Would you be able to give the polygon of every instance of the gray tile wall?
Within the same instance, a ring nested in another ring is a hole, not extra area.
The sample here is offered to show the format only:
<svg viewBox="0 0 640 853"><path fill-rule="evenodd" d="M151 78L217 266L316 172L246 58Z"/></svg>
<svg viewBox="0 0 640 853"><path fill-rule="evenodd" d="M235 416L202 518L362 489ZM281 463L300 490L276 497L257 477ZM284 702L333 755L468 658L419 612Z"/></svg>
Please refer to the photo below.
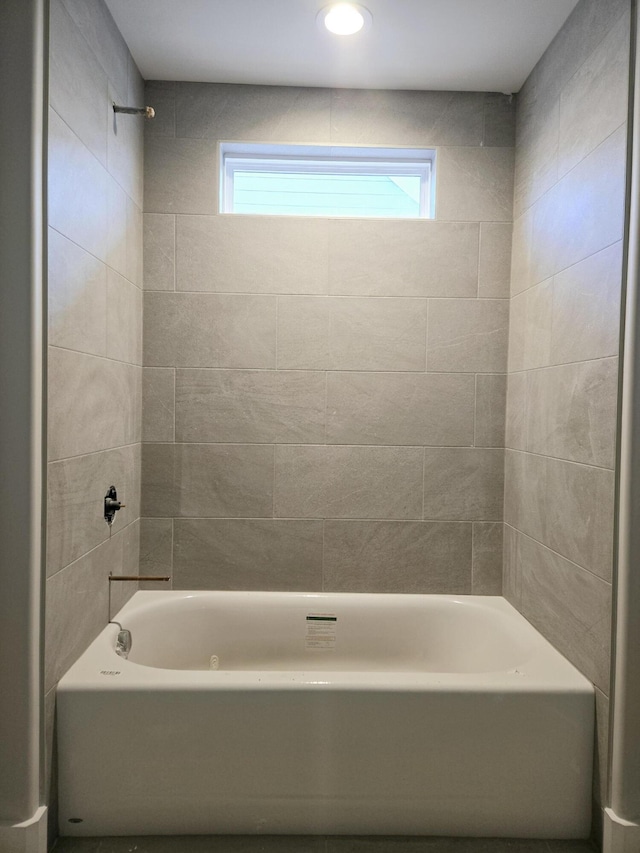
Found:
<svg viewBox="0 0 640 853"><path fill-rule="evenodd" d="M47 731L47 801L50 805L51 834L55 836L54 701L56 682L107 622L109 573L136 573L139 559L142 372L142 190L143 128L139 118L113 116L112 102L143 104L143 82L125 44L102 0L51 0L49 171L49 212L48 505L45 664ZM111 532L103 520L103 498L112 483L126 506L117 517ZM120 605L130 590L115 590L115 607Z"/></svg>
<svg viewBox="0 0 640 853"><path fill-rule="evenodd" d="M605 797L610 648L616 418L629 61L629 0L581 0L518 96L506 434L504 570L504 594L561 651L596 684L598 740L594 795L599 804Z"/></svg>
<svg viewBox="0 0 640 853"><path fill-rule="evenodd" d="M505 408L514 149L515 106L506 96L478 93L340 91L235 85L148 82L145 100L156 108L157 118L145 126L145 277L141 559L144 570L172 570L175 588L264 589L468 593L501 593ZM436 219L429 222L219 215L217 205L217 147L219 139L437 147Z"/></svg>

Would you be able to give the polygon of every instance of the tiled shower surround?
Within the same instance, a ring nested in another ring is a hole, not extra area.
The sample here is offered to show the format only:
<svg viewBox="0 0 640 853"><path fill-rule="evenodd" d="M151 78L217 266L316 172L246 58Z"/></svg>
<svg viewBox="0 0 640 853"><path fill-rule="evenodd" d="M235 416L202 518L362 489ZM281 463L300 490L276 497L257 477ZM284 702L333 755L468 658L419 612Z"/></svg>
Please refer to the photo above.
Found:
<svg viewBox="0 0 640 853"><path fill-rule="evenodd" d="M158 110L145 135L145 289L141 562L144 571L170 571L174 588L270 589L390 592L501 593L505 405L514 152L514 104L508 96L477 93L383 92L149 82L145 99ZM217 147L219 140L436 147L436 218L432 221L408 221L219 215Z"/></svg>
<svg viewBox="0 0 640 853"><path fill-rule="evenodd" d="M142 185L143 127L137 119L114 120L111 102L137 102L143 99L143 82L123 40L101 0L51 0L50 45L48 220L48 466L45 673L47 746L46 792L52 836L56 833L54 738L55 684L107 622L109 574L137 572L139 548L142 316ZM114 483L125 506L110 532L103 518L103 497ZM115 607L126 598L130 590L114 590Z"/></svg>
<svg viewBox="0 0 640 853"><path fill-rule="evenodd" d="M562 652L595 683L597 706L596 800L605 801L609 693L618 358L623 247L630 25L628 0L605 3L581 2L518 95L513 261L511 294L505 485L505 596Z"/></svg>

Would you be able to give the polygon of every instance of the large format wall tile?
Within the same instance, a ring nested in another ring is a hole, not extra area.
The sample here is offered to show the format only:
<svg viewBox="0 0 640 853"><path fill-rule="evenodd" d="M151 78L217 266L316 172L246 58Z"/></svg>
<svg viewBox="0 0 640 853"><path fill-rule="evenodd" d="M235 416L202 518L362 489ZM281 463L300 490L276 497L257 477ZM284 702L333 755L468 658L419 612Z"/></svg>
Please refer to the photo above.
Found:
<svg viewBox="0 0 640 853"><path fill-rule="evenodd" d="M473 443L474 421L474 377L470 375L334 372L327 375L327 442L334 444L363 444L468 446Z"/></svg>
<svg viewBox="0 0 640 853"><path fill-rule="evenodd" d="M476 378L475 436L474 445L484 447L505 447L505 432L507 377L503 375L479 374Z"/></svg>
<svg viewBox="0 0 640 853"><path fill-rule="evenodd" d="M404 521L326 521L325 526L324 590L342 592L471 593L471 525Z"/></svg>
<svg viewBox="0 0 640 853"><path fill-rule="evenodd" d="M144 367L143 371L142 384L142 441L149 442L156 442L175 441L175 368L158 368Z"/></svg>
<svg viewBox="0 0 640 853"><path fill-rule="evenodd" d="M596 49L577 71L562 92L560 99L559 176L563 175L576 165L627 120L628 105L630 25L628 16L624 14Z"/></svg>
<svg viewBox="0 0 640 853"><path fill-rule="evenodd" d="M522 534L505 522L503 534L503 561L502 594L516 609L521 610L521 595L522 591L521 554L520 542Z"/></svg>
<svg viewBox="0 0 640 853"><path fill-rule="evenodd" d="M175 88L176 136L222 140L290 142L299 143L327 142L329 137L330 90L319 88L305 89L297 87L245 85L217 83L176 83Z"/></svg>
<svg viewBox="0 0 640 853"><path fill-rule="evenodd" d="M175 290L175 279L176 219L175 215L144 213L144 286L145 290L154 290L171 291Z"/></svg>
<svg viewBox="0 0 640 853"><path fill-rule="evenodd" d="M144 139L143 134L144 128L140 119L124 114L111 111L109 123L109 132L107 136L107 160L108 170L139 208L143 208L143 172L139 165L143 162ZM130 91L127 97L127 102L137 104L142 102L143 94L135 95ZM117 103L119 99L116 91L110 85L109 92L110 101ZM135 76L140 76L134 65ZM128 89L133 88L131 80Z"/></svg>
<svg viewBox="0 0 640 853"><path fill-rule="evenodd" d="M45 689L49 690L75 661L102 629L107 620L109 572L119 573L122 559L122 542L117 538L108 540L85 556L48 579L46 586L47 606L47 616L45 628Z"/></svg>
<svg viewBox="0 0 640 853"><path fill-rule="evenodd" d="M474 522L473 529L472 594L477 595L502 595L503 549L503 522L492 523Z"/></svg>
<svg viewBox="0 0 640 853"><path fill-rule="evenodd" d="M510 298L510 280L513 225L509 223L481 223L480 230L479 266L478 296L488 298ZM441 295L454 295L449 293Z"/></svg>
<svg viewBox="0 0 640 853"><path fill-rule="evenodd" d="M54 460L133 443L140 438L141 367L51 347L49 357L48 449L50 459Z"/></svg>
<svg viewBox="0 0 640 853"><path fill-rule="evenodd" d="M471 297L476 296L478 284L478 251L479 229L477 223L442 223L435 221L372 221L364 219L341 219L329 221L329 292L336 295L401 296L425 297L430 296Z"/></svg>
<svg viewBox="0 0 640 853"><path fill-rule="evenodd" d="M436 216L438 220L463 221L510 221L512 216L512 205L514 156L512 148L483 148L465 147L461 148L443 148L438 152L437 167Z"/></svg>
<svg viewBox="0 0 640 853"><path fill-rule="evenodd" d="M104 497L110 485L117 485L119 499L127 506L116 515L112 529L115 533L122 527L133 522L140 515L140 445L131 446L91 454L48 464L47 476L48 500L47 525L47 574L51 575L97 546L109 537L110 531L104 519Z"/></svg>
<svg viewBox="0 0 640 853"><path fill-rule="evenodd" d="M176 105L176 89L178 84L173 81L146 80L145 85L145 102L153 106L156 114L154 120L145 125L145 137L157 136L176 137L175 109Z"/></svg>
<svg viewBox="0 0 640 853"><path fill-rule="evenodd" d="M546 493L544 498L545 512L545 544L562 555L606 580L611 581L612 567L614 516L614 471L607 470L551 459L547 459Z"/></svg>
<svg viewBox="0 0 640 853"><path fill-rule="evenodd" d="M111 83L121 98L125 98L128 90L129 56L128 48L107 7L101 0L63 0L65 7L107 75Z"/></svg>
<svg viewBox="0 0 640 853"><path fill-rule="evenodd" d="M552 101L542 107L533 99L525 97L518 97L517 120L517 136L514 183L514 215L518 218L549 190L558 180L559 105L557 100Z"/></svg>
<svg viewBox="0 0 640 853"><path fill-rule="evenodd" d="M430 372L461 372L500 373L506 371L509 318L509 304L507 300L456 300L443 299L430 301L428 316L428 338L427 367Z"/></svg>
<svg viewBox="0 0 640 853"><path fill-rule="evenodd" d="M536 368L549 365L551 360L551 343L553 315L553 280L549 279L512 298L510 306L509 345L508 364L511 371Z"/></svg>
<svg viewBox="0 0 640 853"><path fill-rule="evenodd" d="M144 444L142 450L142 476L144 484L142 515L153 517L270 517L273 513L274 450L272 446L245 445L173 444Z"/></svg>
<svg viewBox="0 0 640 853"><path fill-rule="evenodd" d="M49 224L58 231L101 260L107 261L108 209L107 205L108 177L105 169L53 109L49 109L48 179L48 208Z"/></svg>
<svg viewBox="0 0 640 853"><path fill-rule="evenodd" d="M325 434L325 373L300 371L178 370L176 376L176 438L177 442L323 443Z"/></svg>
<svg viewBox="0 0 640 853"><path fill-rule="evenodd" d="M145 140L145 152L144 213L169 213L212 214L217 211L217 173L215 144L205 139L179 139L164 137L150 137Z"/></svg>
<svg viewBox="0 0 640 853"><path fill-rule="evenodd" d="M423 449L413 447L353 447L277 446L276 451L275 484L275 515L279 517L297 518L375 518L382 519L405 518L420 519L422 506Z"/></svg>
<svg viewBox="0 0 640 853"><path fill-rule="evenodd" d="M527 448L531 451L587 464L613 468L615 463L618 380L618 362L617 357L595 361L572 364L530 372L528 376L527 401Z"/></svg>
<svg viewBox="0 0 640 853"><path fill-rule="evenodd" d="M484 146L497 147L511 147L515 146L516 118L516 100L512 94L493 93L487 92L484 97Z"/></svg>
<svg viewBox="0 0 640 853"><path fill-rule="evenodd" d="M524 615L594 682L605 691L609 689L609 656L611 625L611 588L605 582L525 536L521 538L522 584L522 608Z"/></svg>
<svg viewBox="0 0 640 853"><path fill-rule="evenodd" d="M112 574L135 575L139 574L140 536L140 520L139 518L112 536L112 540L118 538L121 542L121 555L119 564L112 568ZM111 591L110 610L110 618L114 618L139 587L137 583L115 583Z"/></svg>
<svg viewBox="0 0 640 853"><path fill-rule="evenodd" d="M614 471L526 453L507 451L505 470L505 495L504 510L507 523L605 580L610 580L612 566L614 498Z"/></svg>
<svg viewBox="0 0 640 853"><path fill-rule="evenodd" d="M141 207L127 196L126 270L124 276L139 289L143 289L143 216Z"/></svg>
<svg viewBox="0 0 640 853"><path fill-rule="evenodd" d="M48 310L49 344L102 356L106 355L107 335L106 310L107 301L107 269L102 262L50 227L48 233Z"/></svg>
<svg viewBox="0 0 640 853"><path fill-rule="evenodd" d="M222 216L177 216L177 254L176 289L180 291L204 291L262 293L325 294L328 288L328 238L329 224L326 219L309 217L296 217L226 215Z"/></svg>
<svg viewBox="0 0 640 853"><path fill-rule="evenodd" d="M553 281L553 312L550 347L551 363L572 362L618 355L620 323L620 303L622 272L622 243L618 242L558 274Z"/></svg>
<svg viewBox="0 0 640 853"><path fill-rule="evenodd" d="M115 271L126 277L128 276L128 261L127 254L128 230L127 213L129 200L125 191L110 174L107 180L107 212L108 220L107 243L107 264Z"/></svg>
<svg viewBox="0 0 640 853"><path fill-rule="evenodd" d="M550 45L543 59L536 67L522 89L538 100L544 99L555 100L574 74L599 44L621 15L628 13L629 0L611 0L604 4L597 0L585 0L577 4L567 21Z"/></svg>
<svg viewBox="0 0 640 853"><path fill-rule="evenodd" d="M312 591L322 589L323 522L319 521L243 519L239 520L181 519L175 520L174 589L202 589Z"/></svg>
<svg viewBox="0 0 640 853"><path fill-rule="evenodd" d="M626 145L626 125L616 131L563 178L541 199L535 210L533 232L533 250L536 255L538 269L537 280L541 280L557 273L620 240L623 235L624 216Z"/></svg>
<svg viewBox="0 0 640 853"><path fill-rule="evenodd" d="M143 316L142 291L117 273L109 269L107 275L107 356L112 359L138 365L142 364L142 326Z"/></svg>
<svg viewBox="0 0 640 853"><path fill-rule="evenodd" d="M61 0L52 0L50 16L50 69L49 90L50 104L101 163L106 164L107 153L106 149L108 110L106 74L64 6Z"/></svg>
<svg viewBox="0 0 640 853"><path fill-rule="evenodd" d="M526 433L527 425L527 373L510 373L507 378L506 417L505 428L505 447L516 450L527 450L527 437Z"/></svg>
<svg viewBox="0 0 640 853"><path fill-rule="evenodd" d="M276 330L276 298L264 296L203 294L180 294L156 292L145 292L144 347L144 366L188 367L275 368Z"/></svg>
<svg viewBox="0 0 640 853"><path fill-rule="evenodd" d="M301 297L284 297L278 298L278 353L277 366L281 369L385 370L424 370L426 337L426 301L413 299L388 299Z"/></svg>
<svg viewBox="0 0 640 853"><path fill-rule="evenodd" d="M504 470L504 450L477 448L425 448L424 494L424 518L429 520L466 521L502 521Z"/></svg>
<svg viewBox="0 0 640 853"><path fill-rule="evenodd" d="M172 576L173 570L173 519L161 518L141 518L140 523L140 537L139 574L149 576ZM173 588L172 582L145 582L139 586L143 589L169 589Z"/></svg>
<svg viewBox="0 0 640 853"><path fill-rule="evenodd" d="M517 530L520 530L536 540L542 541L545 535L546 491L546 478L547 460L542 456L505 450L505 461L504 522Z"/></svg>
<svg viewBox="0 0 640 853"><path fill-rule="evenodd" d="M518 216L513 223L512 238L511 271L510 293L512 297L520 293L537 282L534 280L533 245L533 229L535 206Z"/></svg>
<svg viewBox="0 0 640 853"><path fill-rule="evenodd" d="M401 146L480 146L483 140L484 98L483 93L435 92L336 89L331 92L331 142L350 144Z"/></svg>

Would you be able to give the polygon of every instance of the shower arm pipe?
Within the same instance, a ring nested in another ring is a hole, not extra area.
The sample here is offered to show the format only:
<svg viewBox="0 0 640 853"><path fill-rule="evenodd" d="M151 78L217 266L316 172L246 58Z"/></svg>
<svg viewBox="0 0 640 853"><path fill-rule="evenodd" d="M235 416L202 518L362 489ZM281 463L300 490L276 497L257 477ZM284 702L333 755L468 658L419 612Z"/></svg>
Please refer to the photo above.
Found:
<svg viewBox="0 0 640 853"><path fill-rule="evenodd" d="M632 20L632 56L630 112L630 167L626 293L623 327L619 456L617 562L614 590L615 631L614 638L613 702L610 729L610 757L608 806L605 810L604 852L609 853L640 849L640 696L640 499L640 66L637 55L640 34L637 10L634 2Z"/></svg>
<svg viewBox="0 0 640 853"><path fill-rule="evenodd" d="M141 108L118 105L114 101L113 108L114 113L120 113L130 115L135 115L142 116L147 119L153 119L155 116L155 111L153 107L149 106L141 107Z"/></svg>

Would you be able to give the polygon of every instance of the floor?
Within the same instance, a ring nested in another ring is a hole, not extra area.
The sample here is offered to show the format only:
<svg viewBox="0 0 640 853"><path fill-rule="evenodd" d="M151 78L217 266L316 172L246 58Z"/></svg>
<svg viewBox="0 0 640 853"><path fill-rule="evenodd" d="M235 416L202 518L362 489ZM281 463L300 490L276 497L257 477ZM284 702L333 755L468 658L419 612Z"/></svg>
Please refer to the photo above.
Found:
<svg viewBox="0 0 640 853"><path fill-rule="evenodd" d="M54 853L596 853L596 848L588 841L547 841L543 840L439 838L435 837L341 837L281 836L141 836L137 837L83 838L60 838L55 845Z"/></svg>

